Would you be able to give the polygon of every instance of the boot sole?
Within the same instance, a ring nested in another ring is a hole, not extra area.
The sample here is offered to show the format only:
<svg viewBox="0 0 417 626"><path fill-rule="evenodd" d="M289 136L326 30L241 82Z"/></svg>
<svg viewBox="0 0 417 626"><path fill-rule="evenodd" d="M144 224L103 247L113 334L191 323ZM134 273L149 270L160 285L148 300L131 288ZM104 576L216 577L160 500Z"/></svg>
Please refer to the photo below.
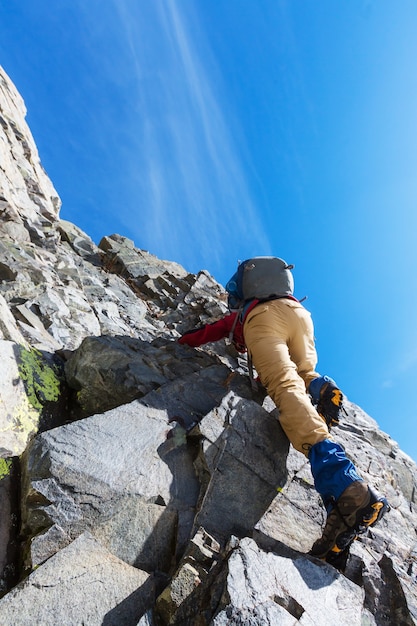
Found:
<svg viewBox="0 0 417 626"><path fill-rule="evenodd" d="M328 556L331 558L347 549L358 537L359 535L364 534L369 527L375 526L390 509L390 506L386 498L381 498L372 504L369 511L365 512L361 524L357 528L345 531L339 535L334 546L328 553L325 558L327 561Z"/></svg>
<svg viewBox="0 0 417 626"><path fill-rule="evenodd" d="M371 505L369 510L365 512L363 516L362 521L359 525L358 531L360 532L363 528L363 532L369 527L375 526L390 509L390 506L386 498L382 497L375 502Z"/></svg>

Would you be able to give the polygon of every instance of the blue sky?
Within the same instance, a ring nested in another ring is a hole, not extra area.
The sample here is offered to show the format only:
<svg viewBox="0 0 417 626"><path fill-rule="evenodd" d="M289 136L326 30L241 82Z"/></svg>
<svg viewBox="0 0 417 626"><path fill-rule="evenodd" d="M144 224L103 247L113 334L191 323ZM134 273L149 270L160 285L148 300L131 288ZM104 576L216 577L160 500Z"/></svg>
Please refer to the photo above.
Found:
<svg viewBox="0 0 417 626"><path fill-rule="evenodd" d="M237 261L255 255L278 255L293 263L297 297L306 297L315 322L320 371L334 377L349 398L372 416L413 458L417 460L417 354L416 291L417 255L417 2L409 0L224 0L0 0L0 62L24 98L30 125L44 166L63 202L61 217L77 224L98 243L102 236L117 232L134 240L136 245L164 259L175 260L192 272L207 268L223 285L236 268Z"/></svg>

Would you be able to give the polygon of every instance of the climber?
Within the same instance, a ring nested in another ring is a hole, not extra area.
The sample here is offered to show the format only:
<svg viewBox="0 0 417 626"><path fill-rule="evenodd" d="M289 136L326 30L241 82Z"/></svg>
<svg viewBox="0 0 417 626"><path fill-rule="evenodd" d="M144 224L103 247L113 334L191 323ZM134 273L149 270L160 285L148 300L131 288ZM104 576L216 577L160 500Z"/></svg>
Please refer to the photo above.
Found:
<svg viewBox="0 0 417 626"><path fill-rule="evenodd" d="M375 525L390 508L385 497L381 496L359 476L353 463L348 459L342 446L334 441L329 433L331 427L338 424L343 410L343 394L332 378L320 375L316 370L317 356L315 347L313 325L310 314L293 295L292 267L276 257L256 257L240 264L237 271L226 285L230 313L221 320L183 334L178 342L194 347L229 337L240 352L248 351L248 361L252 361L261 382L279 409L280 423L292 445L309 459L316 489L322 498L328 514L322 536L313 545L310 553L335 565L346 562L348 550L353 540L370 526Z"/></svg>

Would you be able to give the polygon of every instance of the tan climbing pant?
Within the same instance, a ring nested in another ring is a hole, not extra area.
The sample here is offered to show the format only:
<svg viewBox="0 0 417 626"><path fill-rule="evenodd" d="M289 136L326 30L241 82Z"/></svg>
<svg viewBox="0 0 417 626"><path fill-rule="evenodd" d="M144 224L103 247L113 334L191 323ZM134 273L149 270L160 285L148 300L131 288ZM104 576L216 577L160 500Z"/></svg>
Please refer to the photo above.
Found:
<svg viewBox="0 0 417 626"><path fill-rule="evenodd" d="M314 329L310 313L298 302L287 298L283 298L259 304L249 313L244 323L244 337L247 348L259 378L280 411L280 424L294 447L307 456L311 446L330 437L327 425L314 408L307 392L310 381L321 375L315 371L317 355L314 343Z"/></svg>

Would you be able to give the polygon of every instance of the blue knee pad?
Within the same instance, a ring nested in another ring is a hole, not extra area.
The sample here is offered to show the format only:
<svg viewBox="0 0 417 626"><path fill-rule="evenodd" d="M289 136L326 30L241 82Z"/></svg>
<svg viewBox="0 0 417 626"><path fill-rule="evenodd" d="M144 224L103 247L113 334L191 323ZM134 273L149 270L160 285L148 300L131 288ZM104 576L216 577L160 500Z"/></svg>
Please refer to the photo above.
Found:
<svg viewBox="0 0 417 626"><path fill-rule="evenodd" d="M325 439L311 447L309 454L309 459L316 489L321 496L326 506L337 500L340 496L351 483L363 479L357 474L356 469L352 462L348 459L342 446L329 439Z"/></svg>

